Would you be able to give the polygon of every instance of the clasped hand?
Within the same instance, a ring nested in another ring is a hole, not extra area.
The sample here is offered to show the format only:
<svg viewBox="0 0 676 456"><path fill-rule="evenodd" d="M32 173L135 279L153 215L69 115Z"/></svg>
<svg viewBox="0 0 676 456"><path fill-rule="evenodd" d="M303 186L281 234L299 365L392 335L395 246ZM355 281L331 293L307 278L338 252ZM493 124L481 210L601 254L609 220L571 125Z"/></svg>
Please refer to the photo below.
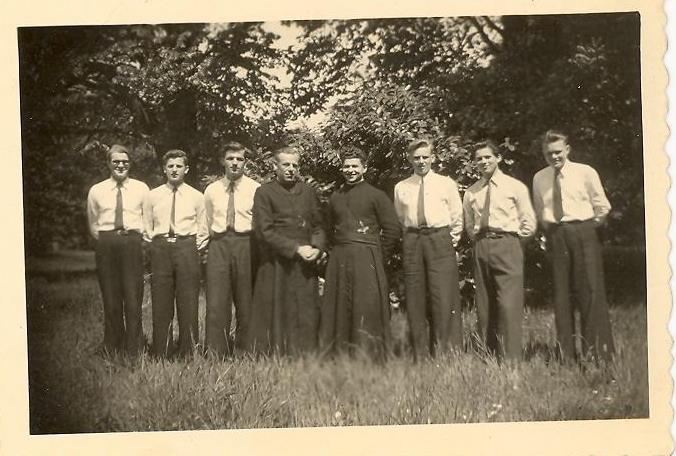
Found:
<svg viewBox="0 0 676 456"><path fill-rule="evenodd" d="M320 250L316 248L309 245L302 245L297 248L297 253L304 261L309 262L315 261L320 255Z"/></svg>

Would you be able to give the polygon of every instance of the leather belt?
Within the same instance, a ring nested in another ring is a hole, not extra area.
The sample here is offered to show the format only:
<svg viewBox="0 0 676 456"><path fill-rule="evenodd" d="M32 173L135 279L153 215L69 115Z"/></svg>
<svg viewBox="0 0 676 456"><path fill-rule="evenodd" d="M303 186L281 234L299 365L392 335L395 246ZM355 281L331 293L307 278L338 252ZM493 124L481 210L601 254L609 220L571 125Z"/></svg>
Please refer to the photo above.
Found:
<svg viewBox="0 0 676 456"><path fill-rule="evenodd" d="M169 243L175 243L179 241L190 239L195 239L195 235L178 235L170 236L167 234L163 234L165 235L157 235L153 237L153 240L163 240Z"/></svg>
<svg viewBox="0 0 676 456"><path fill-rule="evenodd" d="M559 226L572 225L579 224L591 221L593 219L590 219L586 220L579 220L563 221L553 224Z"/></svg>
<svg viewBox="0 0 676 456"><path fill-rule="evenodd" d="M141 233L135 230L119 229L114 229L112 230L103 230L99 231L99 234L112 235L124 236L133 235L140 235Z"/></svg>
<svg viewBox="0 0 676 456"><path fill-rule="evenodd" d="M406 232L411 233L421 234L422 235L433 234L444 230L449 231L449 226L443 226L441 227L410 227L406 228Z"/></svg>
<svg viewBox="0 0 676 456"><path fill-rule="evenodd" d="M512 232L498 231L484 231L477 234L475 238L477 241L483 239L500 239L506 237L513 237L518 238L517 234Z"/></svg>
<svg viewBox="0 0 676 456"><path fill-rule="evenodd" d="M589 219L585 220L579 220L563 221L556 223L549 223L546 228L547 231L555 230L555 229L569 226L582 225L590 223L593 223L593 219Z"/></svg>

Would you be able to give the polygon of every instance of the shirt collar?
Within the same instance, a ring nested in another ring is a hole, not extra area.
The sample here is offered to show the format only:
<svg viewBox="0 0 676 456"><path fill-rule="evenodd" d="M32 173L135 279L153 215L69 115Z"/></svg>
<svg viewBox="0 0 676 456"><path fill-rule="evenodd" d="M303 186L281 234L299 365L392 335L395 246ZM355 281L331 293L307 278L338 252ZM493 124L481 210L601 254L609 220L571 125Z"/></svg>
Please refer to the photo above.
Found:
<svg viewBox="0 0 676 456"><path fill-rule="evenodd" d="M425 180L423 181L427 182L431 179L433 179L436 174L431 168L430 171L424 176L417 175L414 171L413 176L414 180L416 183L420 183L420 181Z"/></svg>
<svg viewBox="0 0 676 456"><path fill-rule="evenodd" d="M233 181L229 180L227 176L225 176L221 179L223 183L226 188L227 189L231 182L233 183L235 188L237 188L244 179L247 176L243 175L238 179Z"/></svg>
<svg viewBox="0 0 676 456"><path fill-rule="evenodd" d="M118 184L118 181L116 180L111 176L109 179L110 188L112 189L116 189ZM121 187L126 189L128 186L129 180L128 176L124 181L121 182Z"/></svg>
<svg viewBox="0 0 676 456"><path fill-rule="evenodd" d="M167 182L164 185L164 186L170 194L172 192L174 187L172 186ZM183 182L177 187L176 188L177 193L182 193L182 190L186 184Z"/></svg>
<svg viewBox="0 0 676 456"><path fill-rule="evenodd" d="M364 184L365 182L366 181L362 178L360 181L352 185L351 185L346 182L343 183L342 188L345 190L343 191L347 191L353 188L356 188Z"/></svg>
<svg viewBox="0 0 676 456"><path fill-rule="evenodd" d="M275 178L273 182L280 193L285 194L283 193L300 194L301 192L302 187L301 184L302 178L299 178L287 191L287 188L281 184L277 178Z"/></svg>
<svg viewBox="0 0 676 456"><path fill-rule="evenodd" d="M500 169L501 168L496 168L490 179L490 180L494 185L499 186L504 180L505 175L504 174Z"/></svg>
<svg viewBox="0 0 676 456"><path fill-rule="evenodd" d="M566 160L566 161L560 170L559 173L561 176L565 176L568 171L569 171L571 167L570 165L571 161L570 160ZM554 174L556 173L556 169L554 167L550 167L552 168L552 174Z"/></svg>

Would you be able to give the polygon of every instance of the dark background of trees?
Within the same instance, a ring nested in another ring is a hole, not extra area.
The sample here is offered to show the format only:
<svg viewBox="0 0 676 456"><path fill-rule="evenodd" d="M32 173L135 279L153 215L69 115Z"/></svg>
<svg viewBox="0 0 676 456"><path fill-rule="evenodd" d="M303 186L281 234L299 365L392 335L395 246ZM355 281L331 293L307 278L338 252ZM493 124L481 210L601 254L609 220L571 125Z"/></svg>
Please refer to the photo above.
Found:
<svg viewBox="0 0 676 456"><path fill-rule="evenodd" d="M273 44L277 36L260 23L139 25L119 26L19 28L25 242L27 255L45 253L56 244L68 248L90 248L86 225L85 200L89 186L106 177L105 149L117 141L133 148L133 175L153 187L161 182L159 158L168 148L182 148L192 156L190 183L201 190L222 171L218 161L219 147L231 138L246 143L254 152L250 173L262 179L269 173L268 151L283 142L293 142L303 150L304 174L325 195L340 181L337 155L341 149L355 144L369 153L368 180L390 192L396 182L410 173L404 154L405 143L420 135L435 138L440 171L458 180L462 190L476 178L469 147L478 140L490 137L502 145L506 171L530 185L534 173L544 165L536 138L549 128L562 128L570 134L574 149L572 159L591 164L599 171L613 208L605 233L609 243L630 246L645 246L640 73L640 16L636 13L611 14L306 21L288 23L300 31L300 44L283 50ZM326 121L311 128L294 120L326 111ZM291 85L280 85L271 68L289 68Z"/></svg>

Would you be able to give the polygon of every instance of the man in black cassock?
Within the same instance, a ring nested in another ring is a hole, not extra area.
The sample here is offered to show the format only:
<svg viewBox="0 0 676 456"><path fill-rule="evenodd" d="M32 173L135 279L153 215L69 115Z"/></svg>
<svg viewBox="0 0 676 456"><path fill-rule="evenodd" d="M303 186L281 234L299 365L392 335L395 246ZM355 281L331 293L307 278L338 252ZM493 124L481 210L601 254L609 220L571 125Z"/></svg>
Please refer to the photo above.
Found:
<svg viewBox="0 0 676 456"><path fill-rule="evenodd" d="M284 354L297 354L316 350L319 315L319 306L316 261L324 251L325 236L319 202L313 189L299 180L299 152L292 147L283 147L274 153L276 180L263 185L256 190L253 209L253 230L260 247L260 261L255 285L249 331L249 348L255 352Z"/></svg>
<svg viewBox="0 0 676 456"><path fill-rule="evenodd" d="M332 248L326 274L326 284L320 319L320 345L323 352L328 353L363 351L377 359L383 359L390 341L389 323L390 311L387 280L383 264L384 260L391 254L400 236L401 229L393 204L384 192L365 182L363 177L366 170L366 158L363 152L355 148L342 155L342 170L345 180L345 184L331 195L328 216L329 238Z"/></svg>

